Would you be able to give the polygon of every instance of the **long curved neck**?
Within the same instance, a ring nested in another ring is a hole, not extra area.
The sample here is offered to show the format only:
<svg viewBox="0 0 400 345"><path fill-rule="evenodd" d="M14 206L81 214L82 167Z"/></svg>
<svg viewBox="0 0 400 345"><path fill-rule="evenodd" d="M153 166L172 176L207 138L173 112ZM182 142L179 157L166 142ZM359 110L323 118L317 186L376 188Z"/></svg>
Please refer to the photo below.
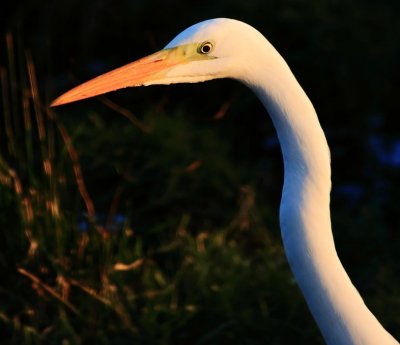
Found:
<svg viewBox="0 0 400 345"><path fill-rule="evenodd" d="M333 345L368 344L398 344L396 340L386 331L368 309L346 273L337 255L331 230L330 211L330 154L326 139L320 125L314 108L282 57L267 43L266 51L260 50L260 65L252 64L242 81L254 90L269 112L277 132L281 145L285 169L284 184L280 212L281 231L286 254L295 278L320 329L327 344ZM268 68L263 63L263 55L268 63Z"/></svg>

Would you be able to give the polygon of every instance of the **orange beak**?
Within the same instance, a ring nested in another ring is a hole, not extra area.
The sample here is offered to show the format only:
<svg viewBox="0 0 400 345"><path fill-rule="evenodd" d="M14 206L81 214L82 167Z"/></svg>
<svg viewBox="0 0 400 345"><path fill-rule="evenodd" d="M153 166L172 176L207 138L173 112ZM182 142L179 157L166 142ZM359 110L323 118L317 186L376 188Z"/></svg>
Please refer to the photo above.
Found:
<svg viewBox="0 0 400 345"><path fill-rule="evenodd" d="M174 47L169 49L165 49L99 76L80 85L70 90L54 100L51 104L52 107L88 98L99 95L122 88L144 85L154 83L158 80L163 79L170 68L179 64L185 62Z"/></svg>

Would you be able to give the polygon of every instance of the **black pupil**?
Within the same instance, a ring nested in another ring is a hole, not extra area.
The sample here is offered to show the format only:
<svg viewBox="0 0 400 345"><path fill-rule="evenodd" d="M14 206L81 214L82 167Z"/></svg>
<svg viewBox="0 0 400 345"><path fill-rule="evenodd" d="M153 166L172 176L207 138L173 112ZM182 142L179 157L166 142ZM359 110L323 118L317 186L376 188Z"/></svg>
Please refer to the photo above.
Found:
<svg viewBox="0 0 400 345"><path fill-rule="evenodd" d="M206 44L204 45L203 45L201 50L202 50L203 53L207 53L210 52L211 48L210 44Z"/></svg>

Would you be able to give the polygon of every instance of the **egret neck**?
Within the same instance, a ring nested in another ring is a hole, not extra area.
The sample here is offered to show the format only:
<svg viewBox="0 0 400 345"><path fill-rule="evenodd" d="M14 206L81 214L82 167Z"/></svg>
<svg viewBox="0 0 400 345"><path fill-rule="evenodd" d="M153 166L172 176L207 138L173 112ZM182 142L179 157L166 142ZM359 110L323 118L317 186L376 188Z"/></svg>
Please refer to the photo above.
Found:
<svg viewBox="0 0 400 345"><path fill-rule="evenodd" d="M330 162L330 153L326 139L313 106L286 63L277 51L265 40L263 47L257 50L259 64L252 62L240 80L250 87L257 95L267 110L272 120L280 142L284 161L284 183L280 211L281 232L286 255L295 278L320 329L327 344L332 345L398 344L396 340L386 331L366 306L344 269L337 255L331 229L330 208L331 175ZM276 52L271 55L271 48Z"/></svg>

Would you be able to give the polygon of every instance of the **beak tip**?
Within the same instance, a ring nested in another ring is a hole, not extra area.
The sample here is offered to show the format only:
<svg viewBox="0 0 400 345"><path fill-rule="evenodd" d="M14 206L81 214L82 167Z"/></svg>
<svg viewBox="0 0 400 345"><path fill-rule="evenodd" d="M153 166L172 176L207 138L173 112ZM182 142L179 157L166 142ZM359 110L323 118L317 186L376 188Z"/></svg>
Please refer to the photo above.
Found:
<svg viewBox="0 0 400 345"><path fill-rule="evenodd" d="M50 103L50 107L58 107L58 106L74 102L78 100L88 98L83 96L79 97L68 97L70 96L67 91L67 93L64 94L60 96L55 99Z"/></svg>
<svg viewBox="0 0 400 345"><path fill-rule="evenodd" d="M51 107L55 107L61 104L59 103L58 99L59 98L55 99L55 100L51 102L49 106Z"/></svg>

